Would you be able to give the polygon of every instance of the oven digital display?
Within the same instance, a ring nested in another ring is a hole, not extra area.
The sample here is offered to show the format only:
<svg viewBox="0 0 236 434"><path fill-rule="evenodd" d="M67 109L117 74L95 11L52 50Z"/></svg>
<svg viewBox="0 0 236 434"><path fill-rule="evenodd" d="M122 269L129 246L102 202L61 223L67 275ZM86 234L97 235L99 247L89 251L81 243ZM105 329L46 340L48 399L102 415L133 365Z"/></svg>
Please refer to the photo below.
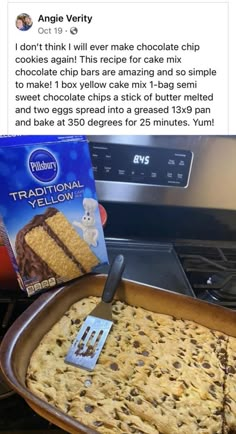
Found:
<svg viewBox="0 0 236 434"><path fill-rule="evenodd" d="M143 155L135 154L133 158L133 163L135 164L148 165L150 162L150 155Z"/></svg>
<svg viewBox="0 0 236 434"><path fill-rule="evenodd" d="M185 150L125 145L90 143L90 148L95 180L104 180L165 186L187 187L190 173L192 159L193 155L191 151Z"/></svg>

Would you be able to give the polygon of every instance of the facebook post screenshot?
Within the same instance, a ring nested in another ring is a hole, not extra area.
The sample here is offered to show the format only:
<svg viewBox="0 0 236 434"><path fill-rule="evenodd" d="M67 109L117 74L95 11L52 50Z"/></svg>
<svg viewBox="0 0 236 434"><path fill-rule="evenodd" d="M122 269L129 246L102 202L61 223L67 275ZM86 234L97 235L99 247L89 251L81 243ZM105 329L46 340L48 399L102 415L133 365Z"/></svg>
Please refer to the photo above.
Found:
<svg viewBox="0 0 236 434"><path fill-rule="evenodd" d="M236 132L235 111L236 89L236 0L130 1L1 0L0 45L0 390L0 434L236 434Z"/></svg>

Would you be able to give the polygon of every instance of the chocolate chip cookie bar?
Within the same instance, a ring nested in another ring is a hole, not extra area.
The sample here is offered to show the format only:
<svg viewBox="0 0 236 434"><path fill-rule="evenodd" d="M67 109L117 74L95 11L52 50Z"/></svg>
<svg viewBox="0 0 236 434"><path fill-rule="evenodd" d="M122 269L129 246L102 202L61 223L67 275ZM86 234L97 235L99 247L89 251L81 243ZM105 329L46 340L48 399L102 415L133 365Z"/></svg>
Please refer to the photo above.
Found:
<svg viewBox="0 0 236 434"><path fill-rule="evenodd" d="M212 434L233 433L236 428L236 388L235 359L236 339L216 331L209 329L191 321L177 319L171 316L148 311L140 307L131 306L119 301L113 302L113 312L114 324L95 368L91 373L65 363L64 358L83 320L99 301L97 297L89 297L74 304L44 338L33 354L27 371L27 385L32 392L55 407L99 433L110 434L116 433L125 434Z"/></svg>

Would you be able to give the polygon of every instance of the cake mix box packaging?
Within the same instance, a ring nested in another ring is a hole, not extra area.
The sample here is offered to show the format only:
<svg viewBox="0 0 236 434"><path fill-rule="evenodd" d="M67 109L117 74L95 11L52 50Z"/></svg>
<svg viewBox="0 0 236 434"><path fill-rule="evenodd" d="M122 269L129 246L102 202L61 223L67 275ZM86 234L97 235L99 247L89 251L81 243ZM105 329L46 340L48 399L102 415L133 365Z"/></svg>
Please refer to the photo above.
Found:
<svg viewBox="0 0 236 434"><path fill-rule="evenodd" d="M106 248L97 199L88 143L84 136L10 136L0 138L0 230L10 255L21 288L31 295L43 290L62 284L94 270L100 265L108 262Z"/></svg>

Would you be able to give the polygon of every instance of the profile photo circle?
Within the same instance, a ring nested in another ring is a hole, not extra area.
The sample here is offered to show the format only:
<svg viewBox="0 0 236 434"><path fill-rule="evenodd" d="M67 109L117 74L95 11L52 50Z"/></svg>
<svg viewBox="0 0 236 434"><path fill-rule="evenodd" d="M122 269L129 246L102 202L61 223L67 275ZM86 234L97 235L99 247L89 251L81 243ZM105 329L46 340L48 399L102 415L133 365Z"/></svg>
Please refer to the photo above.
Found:
<svg viewBox="0 0 236 434"><path fill-rule="evenodd" d="M33 23L32 19L30 15L25 13L22 13L17 16L15 24L16 24L17 29L18 29L21 31L26 31L30 29L32 27Z"/></svg>

